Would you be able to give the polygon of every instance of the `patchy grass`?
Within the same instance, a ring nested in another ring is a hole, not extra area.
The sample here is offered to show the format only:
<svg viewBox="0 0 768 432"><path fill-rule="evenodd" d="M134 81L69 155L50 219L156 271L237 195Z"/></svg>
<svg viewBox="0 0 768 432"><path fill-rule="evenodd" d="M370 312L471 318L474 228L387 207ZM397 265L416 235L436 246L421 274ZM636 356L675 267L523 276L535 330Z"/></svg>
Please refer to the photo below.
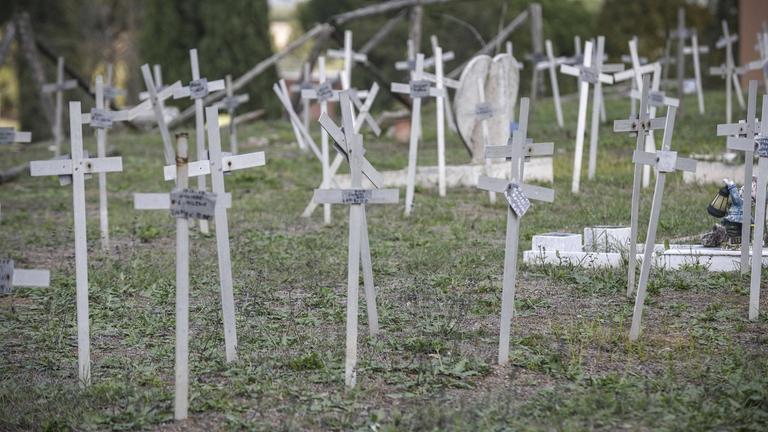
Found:
<svg viewBox="0 0 768 432"><path fill-rule="evenodd" d="M266 140L267 166L227 176L227 186L233 195L230 223L240 361L225 365L214 238L192 231L190 418L181 424L172 423L174 331L174 222L167 213L132 210L132 193L168 191L171 185L160 181L161 147L157 133L114 133L110 142L123 155L125 172L109 175L112 248L104 253L99 249L95 179L87 183L93 385L83 391L77 386L74 266L70 191L50 178L26 178L0 186L0 245L22 267L52 269L51 289L23 289L0 299L0 429L61 430L139 429L382 430L472 430L703 429L764 430L768 422L768 394L765 315L758 322L747 321L748 280L735 273L711 274L699 268L652 272L642 339L630 344L627 337L633 302L625 297L625 269L586 270L572 267L521 266L509 367L495 367L505 222L502 204L488 205L486 195L474 189L455 189L439 200L434 190L417 190L415 215L405 220L401 206L372 206L368 213L382 334L374 339L367 337L365 308L361 306L358 387L346 392L343 382L347 236L346 209L335 205L333 225L323 227L319 211L311 220L299 216L320 178L319 164L292 144L290 127L282 122L263 122L241 130L244 151L261 150L246 137ZM576 100L565 101L567 131L554 128L551 100L537 103L529 129L532 138L556 142L555 176L556 203L536 205L522 223L521 251L529 246L533 234L546 231L580 231L589 224L628 224L633 139L602 125L597 180L584 182L582 195L569 193ZM714 222L703 210L717 188L683 184L678 174L668 178L659 230L660 241L703 232ZM678 120L673 147L683 154L721 152L725 140L715 136L715 125L723 120L721 93L707 94L708 115L698 116L692 97ZM406 164L407 146L367 136L368 156L379 169L400 169ZM2 167L47 157L46 142L4 152ZM433 115L427 114L420 164L435 164ZM448 135L448 163L464 163L469 158L456 136ZM610 119L627 116L627 101L608 98ZM643 193L641 222L648 219L651 191Z"/></svg>

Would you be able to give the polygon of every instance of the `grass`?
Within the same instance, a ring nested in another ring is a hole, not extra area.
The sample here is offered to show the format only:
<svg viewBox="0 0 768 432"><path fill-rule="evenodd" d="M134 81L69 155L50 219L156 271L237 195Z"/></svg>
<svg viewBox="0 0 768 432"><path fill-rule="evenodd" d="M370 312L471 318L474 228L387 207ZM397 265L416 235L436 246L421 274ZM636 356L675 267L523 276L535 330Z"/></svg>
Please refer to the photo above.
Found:
<svg viewBox="0 0 768 432"><path fill-rule="evenodd" d="M502 204L489 205L485 194L473 189L454 189L442 200L434 190L417 189L415 215L405 220L401 205L371 206L368 215L382 335L374 339L367 337L365 308L361 306L358 387L347 392L343 385L347 234L347 210L335 205L333 225L323 227L319 211L311 220L299 216L320 178L319 163L297 150L286 122L258 122L240 131L245 151L263 150L246 142L249 136L266 142L267 166L227 176L227 189L233 193L233 207L229 214L240 361L225 365L214 237L192 232L190 418L181 424L173 423L174 260L174 222L166 213L132 210L132 193L169 191L170 185L160 180L161 144L157 133L117 133L109 141L124 157L124 172L109 175L112 248L104 253L99 247L96 180L87 182L93 386L78 388L71 191L50 178L25 178L0 186L0 245L22 267L52 269L50 289L20 289L0 300L0 430L194 429L317 430L703 430L764 430L768 422L768 393L765 314L756 322L747 321L748 279L734 273L711 274L700 268L652 272L642 339L634 344L627 339L633 301L625 299L625 270L530 265L521 267L509 367L495 367L505 224ZM535 205L522 222L521 251L529 247L533 234L549 231L579 232L587 225L628 224L633 140L602 125L597 180L583 182L581 195L570 194L576 100L565 101L566 131L552 126L554 114L549 98L536 103L529 130L537 141L555 141L555 203ZM714 221L704 210L717 188L684 184L677 173L667 180L658 241L704 232ZM725 140L715 136L715 125L722 122L723 94L707 93L708 114L694 113L695 99L685 99L672 146L683 154L722 152ZM407 148L387 138L368 137L365 142L371 162L381 170L405 167ZM48 157L45 142L3 151L2 167ZM433 115L427 113L419 164L435 164ZM448 134L448 163L466 163L468 156L456 136ZM627 101L608 98L610 119L627 116ZM648 190L643 195L641 222L648 219L651 196Z"/></svg>

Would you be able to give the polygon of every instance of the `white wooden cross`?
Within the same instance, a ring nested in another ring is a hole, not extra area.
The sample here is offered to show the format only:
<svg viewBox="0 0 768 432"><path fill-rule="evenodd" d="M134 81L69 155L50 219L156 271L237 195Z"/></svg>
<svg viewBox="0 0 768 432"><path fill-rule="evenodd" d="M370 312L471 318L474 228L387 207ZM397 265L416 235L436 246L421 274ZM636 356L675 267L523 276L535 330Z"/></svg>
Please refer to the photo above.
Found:
<svg viewBox="0 0 768 432"><path fill-rule="evenodd" d="M126 93L124 90L113 85L114 81L114 68L111 63L107 65L107 71L106 78L104 86L104 97L108 104L108 106L111 102L115 101L118 96L122 96Z"/></svg>
<svg viewBox="0 0 768 432"><path fill-rule="evenodd" d="M235 117L235 112L238 106L249 101L249 94L244 94L234 95L231 75L227 75L225 79L226 97L214 104L217 108L226 109L230 118L229 128L230 144L230 153L234 155L238 155L238 144Z"/></svg>
<svg viewBox="0 0 768 432"><path fill-rule="evenodd" d="M344 43L343 50L331 49L327 50L327 55L332 58L339 58L344 60L344 68L341 77L342 89L345 90L351 88L351 81L352 77L351 72L354 63L363 63L367 62L367 55L362 53L353 52L352 41L352 33L349 29L344 32Z"/></svg>
<svg viewBox="0 0 768 432"><path fill-rule="evenodd" d="M433 53L433 58L435 58L435 75L438 75L438 67L442 74L442 85L452 88L458 88L458 81L446 77L444 71L444 65L437 65L438 61L442 61L444 63L446 61L445 54L441 55L441 59L437 59L437 48L441 48L437 35L432 35L430 38L431 45ZM458 130L451 105L451 101L446 89L446 95L443 99L444 117L447 121L450 130L456 133ZM507 47L511 54L511 42L509 42ZM451 82L455 82L457 87L452 87ZM435 84L437 85L438 77L436 76ZM521 62L516 64L521 67Z"/></svg>
<svg viewBox="0 0 768 432"><path fill-rule="evenodd" d="M174 161L174 153L168 128L165 121L164 106L164 100L172 96L174 92L182 86L179 80L171 85L163 88L159 91L159 83L154 80L148 64L144 64L141 68L142 75L147 89L147 99L151 105L154 112L156 121L162 138L165 163L171 165Z"/></svg>
<svg viewBox="0 0 768 432"><path fill-rule="evenodd" d="M507 201L507 219L500 328L498 362L501 365L507 364L509 357L509 345L511 321L514 315L514 306L520 219L530 206L530 199L548 202L554 201L554 190L522 183L525 159L530 156L553 155L553 143L529 143L527 136L529 109L529 98L522 97L520 104L518 129L514 131L507 145L495 146L487 146L485 150L486 158L505 158L511 162L511 180L480 176L477 188L504 194Z"/></svg>
<svg viewBox="0 0 768 432"><path fill-rule="evenodd" d="M342 113L342 130L325 114L321 115L320 122L322 126L334 140L337 146L347 157L350 165L351 189L316 189L313 200L319 203L345 204L350 206L348 270L345 373L345 383L347 387L354 387L356 381L357 347L359 272L362 265L370 335L375 336L378 332L378 321L365 207L368 204L396 204L399 200L399 189L362 189L363 174L370 179L380 176L364 158L364 151L362 143L362 135L356 133L349 91L343 91L340 95L340 106Z"/></svg>
<svg viewBox="0 0 768 432"><path fill-rule="evenodd" d="M649 101L650 88L648 76L643 76L639 87L641 91L640 105L638 114L632 116L627 120L615 120L614 125L614 132L627 132L636 136L636 142L635 151L641 151L645 148L648 153L647 137L655 129L664 129L665 118L654 118L651 114L651 109ZM631 209L630 242L628 256L628 272L627 297L630 297L634 289L636 264L638 223L642 172L641 164L636 164L634 170ZM651 148L651 153L656 148Z"/></svg>
<svg viewBox="0 0 768 432"><path fill-rule="evenodd" d="M705 45L703 46L699 46L697 33L695 30L691 30L690 35L691 43L691 47L685 46L683 53L686 55L691 55L693 60L694 72L699 110L700 114L705 114L705 108L702 84L700 62L699 55L709 53L709 47ZM682 89L679 93L682 94Z"/></svg>
<svg viewBox="0 0 768 432"><path fill-rule="evenodd" d="M409 94L412 100L410 137L409 152L409 161L407 173L407 179L405 205L405 215L409 216L412 210L414 197L415 185L415 178L417 161L418 143L421 132L421 104L422 98L429 97L443 97L445 93L445 89L438 89L430 85L430 81L423 78L423 64L424 58L423 54L417 54L416 59L416 66L413 72L413 78L409 84L395 83L391 83L391 91L396 93Z"/></svg>
<svg viewBox="0 0 768 432"><path fill-rule="evenodd" d="M154 64L152 68L152 74L154 86L156 91L159 92L166 87L163 85L161 64ZM143 91L139 93L139 99L143 101L149 99L150 95L148 91Z"/></svg>
<svg viewBox="0 0 768 432"><path fill-rule="evenodd" d="M754 150L754 139L759 130L759 126L756 117L757 89L757 81L751 80L749 83L747 113L746 121L736 123L717 125L717 136L727 136L727 148L731 150L744 151L745 162L744 169L744 175L745 195L743 209L743 218L741 240L741 258L740 265L742 274L747 274L749 267L750 241L752 208L751 201L748 197L753 176ZM749 146L742 145L747 141L753 144Z"/></svg>
<svg viewBox="0 0 768 432"><path fill-rule="evenodd" d="M289 91L284 79L282 79L277 83L273 84L273 90L289 116L290 121L296 138L297 144L302 151L310 149L319 160L321 157L320 151L317 147L313 139L294 110L290 97Z"/></svg>
<svg viewBox="0 0 768 432"><path fill-rule="evenodd" d="M760 54L760 58L747 64L745 67L746 70L760 70L763 76L764 81L765 91L768 92L768 33L764 32L760 32L757 36L758 40L758 51Z"/></svg>
<svg viewBox="0 0 768 432"><path fill-rule="evenodd" d="M535 65L536 69L539 70L548 69L549 71L550 83L558 126L563 129L564 125L562 110L560 99L559 87L556 70L559 65L567 63L568 59L565 57L555 57L554 55L551 41L548 38L545 43L546 60L540 62Z"/></svg>
<svg viewBox="0 0 768 432"><path fill-rule="evenodd" d="M197 49L190 49L190 60L192 76L192 80L187 86L179 88L173 92L174 99L186 98L190 98L194 100L195 112L195 132L196 156L197 160L203 160L207 158L205 140L204 98L211 92L224 90L225 86L224 80L208 81L205 77L201 79L197 53ZM205 176L198 176L198 190L206 191L206 180ZM205 234L209 232L207 220L201 219L199 222L201 232Z"/></svg>
<svg viewBox="0 0 768 432"><path fill-rule="evenodd" d="M105 95L105 88L102 76L97 74L95 92L96 107L92 109L90 114L81 115L83 124L88 124L96 130L97 146L97 158L106 158L107 150L107 131L113 127L114 122L125 121L130 121L142 112L150 109L150 103L146 101L129 110L113 111L109 110L109 102ZM102 250L109 250L109 232L107 186L107 172L98 172L99 195L100 237Z"/></svg>
<svg viewBox="0 0 768 432"><path fill-rule="evenodd" d="M578 193L580 188L581 167L582 163L584 139L586 124L587 107L589 95L589 85L601 82L608 84L613 84L613 78L609 75L600 72L593 63L593 46L591 41L587 41L585 44L583 65L577 66L566 65L566 64L561 65L561 72L568 75L577 76L579 79L579 106L576 137L576 147L575 151L573 175L571 189L573 193Z"/></svg>
<svg viewBox="0 0 768 432"><path fill-rule="evenodd" d="M11 259L4 258L0 260L0 294L11 294L15 287L49 287L50 281L50 272L47 270L32 270L15 268L14 261Z"/></svg>
<svg viewBox="0 0 768 432"><path fill-rule="evenodd" d="M710 75L719 76L725 78L726 92L726 123L732 123L732 88L736 93L739 104L743 109L744 103L738 77L738 72L734 62L733 49L733 45L738 39L738 35L731 35L729 31L727 22L723 19L722 24L723 35L716 43L716 48L725 48L726 52L726 63L718 67L710 67Z"/></svg>
<svg viewBox="0 0 768 432"><path fill-rule="evenodd" d="M188 163L188 173L189 177L211 175L212 192L218 197L224 197L220 201L221 205L216 205L214 219L216 238L224 327L226 361L231 362L237 360L237 339L235 317L235 310L227 212L231 198L225 189L224 174L233 171L262 166L266 164L264 152L257 152L238 155L224 155L221 150L220 131L217 106L205 107L205 118L207 122L208 154L209 158ZM174 180L176 173L176 165L169 165L164 168L164 176L167 181ZM146 200L151 203L151 198Z"/></svg>
<svg viewBox="0 0 768 432"><path fill-rule="evenodd" d="M685 9L681 7L678 8L677 21L677 29L671 33L671 39L677 39L678 44L676 64L678 97L682 99L683 91L684 65L685 40L690 36L692 30L685 26Z"/></svg>
<svg viewBox="0 0 768 432"><path fill-rule="evenodd" d="M412 40L408 39L407 44L408 57L407 60L401 61L397 61L395 64L395 69L401 71L409 71L411 74L415 69L415 60L416 52ZM425 57L423 67L427 69L435 67L438 61L437 57L433 55L432 57L426 58ZM453 51L449 51L442 54L442 61L444 62L453 60L455 58L455 54Z"/></svg>
<svg viewBox="0 0 768 432"><path fill-rule="evenodd" d="M361 107L360 111L355 118L353 125L355 134L359 134L363 124L367 122L370 117L369 110L379 90L378 84L374 82L371 88L367 93L365 101ZM346 149L338 144L338 140L334 145L337 153L332 163L328 166L328 184L335 184L334 178L337 172L346 157ZM378 172L368 163L366 159L363 159L364 172L373 185L380 188L383 183L383 180ZM303 217L310 217L319 204L312 198L302 214ZM353 109L356 103L357 93L354 89L349 89L349 96ZM336 92L337 99L340 92ZM324 127L323 131L328 131Z"/></svg>
<svg viewBox="0 0 768 432"><path fill-rule="evenodd" d="M176 315L175 366L175 388L174 419L179 420L187 418L188 404L189 369L188 363L189 349L189 218L211 218L211 207L231 204L231 196L221 197L209 192L188 190L188 139L186 133L176 134L177 149L175 170L176 186L173 199L171 194L134 194L135 208L145 210L168 210L176 219ZM205 203L194 208L183 199L185 193L201 198L197 203Z"/></svg>
<svg viewBox="0 0 768 432"><path fill-rule="evenodd" d="M82 126L84 122L80 102L69 102L71 159L59 159L40 161L34 161L30 163L30 175L35 176L60 176L65 175L72 176L76 275L77 307L78 346L78 369L80 385L85 386L91 383L90 362L88 283L88 258L86 230L85 185L85 174L122 171L122 159L118 157L94 158L85 158L83 154L83 145Z"/></svg>
<svg viewBox="0 0 768 432"><path fill-rule="evenodd" d="M768 95L763 95L762 102L762 116L759 133L754 139L750 137L744 138L729 138L729 143L736 147L744 148L751 145L759 157L758 166L754 237L752 244L752 254L749 307L748 316L750 320L757 320L759 313L759 305L761 284L762 256L764 243L763 238L766 220L766 188L768 184Z"/></svg>
<svg viewBox="0 0 768 432"><path fill-rule="evenodd" d="M642 314L650 270L653 263L654 246L656 238L656 234L662 202L666 174L678 171L695 172L697 162L692 159L678 157L677 152L671 150L671 141L673 133L677 107L671 106L667 108L661 151L649 152L636 150L633 155L633 163L638 164L650 164L656 168L657 174L645 247L636 297L630 334L630 341L635 341L639 338ZM634 251L630 250L630 255L634 255Z"/></svg>
<svg viewBox="0 0 768 432"><path fill-rule="evenodd" d="M63 109L63 95L64 91L77 88L77 81L73 79L65 80L64 61L64 57L58 57L57 62L57 74L56 81L52 83L46 84L42 87L42 93L55 93L55 114L52 132L54 140L53 149L55 158L61 155L61 146L63 139L62 123Z"/></svg>

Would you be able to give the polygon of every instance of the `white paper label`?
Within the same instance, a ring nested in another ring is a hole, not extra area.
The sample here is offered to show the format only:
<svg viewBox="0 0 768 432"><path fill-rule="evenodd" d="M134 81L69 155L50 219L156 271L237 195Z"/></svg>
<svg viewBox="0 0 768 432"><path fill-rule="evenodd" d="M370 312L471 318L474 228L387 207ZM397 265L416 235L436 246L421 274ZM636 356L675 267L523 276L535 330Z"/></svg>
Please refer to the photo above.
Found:
<svg viewBox="0 0 768 432"><path fill-rule="evenodd" d="M598 79L598 75L597 74L593 69L587 68L581 68L580 73L580 77L582 81L587 82L593 84L597 83Z"/></svg>
<svg viewBox="0 0 768 432"><path fill-rule="evenodd" d="M674 172L676 164L677 158L677 151L657 151L657 170L660 172Z"/></svg>
<svg viewBox="0 0 768 432"><path fill-rule="evenodd" d="M660 91L653 91L649 93L650 104L657 106L662 105L664 105L665 93Z"/></svg>
<svg viewBox="0 0 768 432"><path fill-rule="evenodd" d="M10 294L13 287L12 283L13 279L14 263L12 259L9 259L0 259L0 294Z"/></svg>
<svg viewBox="0 0 768 432"><path fill-rule="evenodd" d="M342 190L342 204L364 204L368 202L371 198L372 194L372 190L361 189L357 190Z"/></svg>
<svg viewBox="0 0 768 432"><path fill-rule="evenodd" d="M758 156L763 158L768 157L768 136L759 136L755 138L755 152Z"/></svg>
<svg viewBox="0 0 768 432"><path fill-rule="evenodd" d="M189 85L190 97L194 99L203 98L208 95L208 85L206 77L200 79L191 81Z"/></svg>
<svg viewBox="0 0 768 432"><path fill-rule="evenodd" d="M316 92L317 94L317 99L322 102L331 99L333 96L333 90L329 82L323 82L317 86Z"/></svg>
<svg viewBox="0 0 768 432"><path fill-rule="evenodd" d="M111 112L107 110L95 108L91 110L91 122L90 120L91 127L101 129L107 129L113 127L113 117Z"/></svg>
<svg viewBox="0 0 768 432"><path fill-rule="evenodd" d="M15 138L15 132L13 128L0 128L0 144L10 144L14 142Z"/></svg>
<svg viewBox="0 0 768 432"><path fill-rule="evenodd" d="M176 218L197 219L203 219L210 220L215 216L216 193L187 189L182 190L174 190L171 194L171 215Z"/></svg>
<svg viewBox="0 0 768 432"><path fill-rule="evenodd" d="M412 98L423 98L429 96L430 86L430 82L425 80L414 81L410 82L410 94Z"/></svg>
<svg viewBox="0 0 768 432"><path fill-rule="evenodd" d="M475 116L480 120L486 120L492 118L494 114L494 109L492 105L488 102L478 103L475 107Z"/></svg>
<svg viewBox="0 0 768 432"><path fill-rule="evenodd" d="M518 184L511 181L508 185L504 193L504 195L510 207L517 217L522 217L527 212L531 205L529 201Z"/></svg>

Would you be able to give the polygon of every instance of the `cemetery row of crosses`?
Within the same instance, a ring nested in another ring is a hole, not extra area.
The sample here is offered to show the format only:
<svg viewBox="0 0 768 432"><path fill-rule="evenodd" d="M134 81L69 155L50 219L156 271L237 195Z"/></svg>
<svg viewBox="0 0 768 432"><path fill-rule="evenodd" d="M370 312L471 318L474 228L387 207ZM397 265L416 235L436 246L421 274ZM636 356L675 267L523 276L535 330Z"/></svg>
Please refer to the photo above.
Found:
<svg viewBox="0 0 768 432"><path fill-rule="evenodd" d="M312 68L304 68L305 83L292 88L282 79L272 87L288 118L299 149L310 152L322 169L322 179L313 193L308 193L303 216L309 218L322 206L322 221L330 225L333 205L348 207L345 385L353 388L356 382L360 277L361 271L370 337L380 332L366 208L370 205L396 205L403 202L404 218L419 212L417 186L433 184L441 197L469 171L472 184L493 202L498 199L506 206L506 228L498 344L498 364L508 363L519 255L524 261L620 266L623 248L628 264L627 295L636 301L628 338L635 340L641 336L643 308L652 267L676 268L695 259L708 264L712 272L739 268L750 275L748 317L758 319L762 259L750 259L763 250L768 162L768 94L758 99L758 83L750 80L745 101L738 80L745 70L761 69L768 85L768 32L759 34L761 61L737 67L732 56L737 39L723 22L722 37L715 48L726 50L726 63L709 71L725 80L727 117L722 125L712 125L711 132L724 137L727 149L745 153L745 178L727 180L708 210L723 221L703 237L704 245L655 245L667 175L680 171L696 173L697 162L676 153L674 133L680 101L659 90L665 67L678 66L678 90L683 88L685 56L692 58L699 113L704 113L699 55L710 51L686 25L682 13L673 36L678 56L652 61L639 57L637 38L630 40L622 63L608 63L604 36L583 42L576 40L577 56L556 58L551 40L544 41L545 50L526 67L515 58L511 42L494 57L482 53L466 61L458 80L449 78L443 67L455 57L432 36L430 55L418 52L409 42L407 59L393 66L407 73L402 81L391 83L388 90L411 100L407 169L392 173L378 171L365 150L364 132L380 135L381 129L370 109L383 89L376 83L369 89L352 88L354 66L368 61L365 53L355 51L351 31L344 32L343 46L318 57L315 67L317 82L311 82ZM80 101L69 101L69 140L62 136L63 97L76 83L64 79L64 59L59 60L56 80L41 90L55 95L52 159L30 162L31 176L56 176L62 186L72 187L75 252L78 370L80 384L91 384L86 180L97 173L100 245L107 250L110 246L108 178L123 171L123 159L107 155L108 132L118 122L129 122L142 115L153 116L162 140L163 171L154 175L169 183L167 193L134 192L134 209L169 213L176 221L176 285L175 418L187 417L189 393L189 305L190 229L215 233L226 362L238 360L238 340L231 254L227 211L236 205L226 188L225 175L231 171L255 169L268 163L264 152L239 153L236 122L230 121L228 153L222 148L219 111L227 111L231 118L249 95L235 93L243 84L229 77L202 77L196 49L189 50L190 81L163 84L159 66L140 68L146 89L138 106L114 111L111 102L120 91L112 86L112 75L95 77L95 108L83 113ZM613 129L635 145L630 164L634 164L630 227L586 227L583 234L550 233L534 236L532 249L519 254L520 223L531 206L555 200L555 190L530 184L548 164L551 178L554 143L540 143L528 134L532 100L517 95L523 67L534 68L533 78L550 86L557 127L565 128L558 79L578 79L578 109L571 189L574 194L581 190L585 138L588 134L587 179L596 177L600 125L606 118L602 89L628 80L631 84L627 119L614 121ZM10 293L14 287L48 287L49 271L14 268L13 260L0 260L0 292ZM163 107L171 99L193 100L194 133L172 135ZM417 167L418 149L433 151L423 140L422 106L435 101L437 167ZM445 166L445 133L458 133L471 152L474 164L466 167ZM655 181L645 244L638 244L641 191ZM0 143L31 142L30 134L0 128ZM92 156L82 147L85 127L96 131L97 152ZM732 93L748 115L741 121L732 121ZM343 65L338 78L325 68L329 57ZM753 197L743 196L738 183L752 185ZM319 106L319 118L310 118L312 105ZM752 157L758 156L757 173L752 173ZM337 104L339 116L332 116L329 104ZM319 128L320 143L313 138L312 129ZM754 219L754 232L743 220ZM338 174L345 163L350 175ZM398 187L405 185L403 201ZM542 12L531 7L532 17ZM757 118L760 100L762 119Z"/></svg>

